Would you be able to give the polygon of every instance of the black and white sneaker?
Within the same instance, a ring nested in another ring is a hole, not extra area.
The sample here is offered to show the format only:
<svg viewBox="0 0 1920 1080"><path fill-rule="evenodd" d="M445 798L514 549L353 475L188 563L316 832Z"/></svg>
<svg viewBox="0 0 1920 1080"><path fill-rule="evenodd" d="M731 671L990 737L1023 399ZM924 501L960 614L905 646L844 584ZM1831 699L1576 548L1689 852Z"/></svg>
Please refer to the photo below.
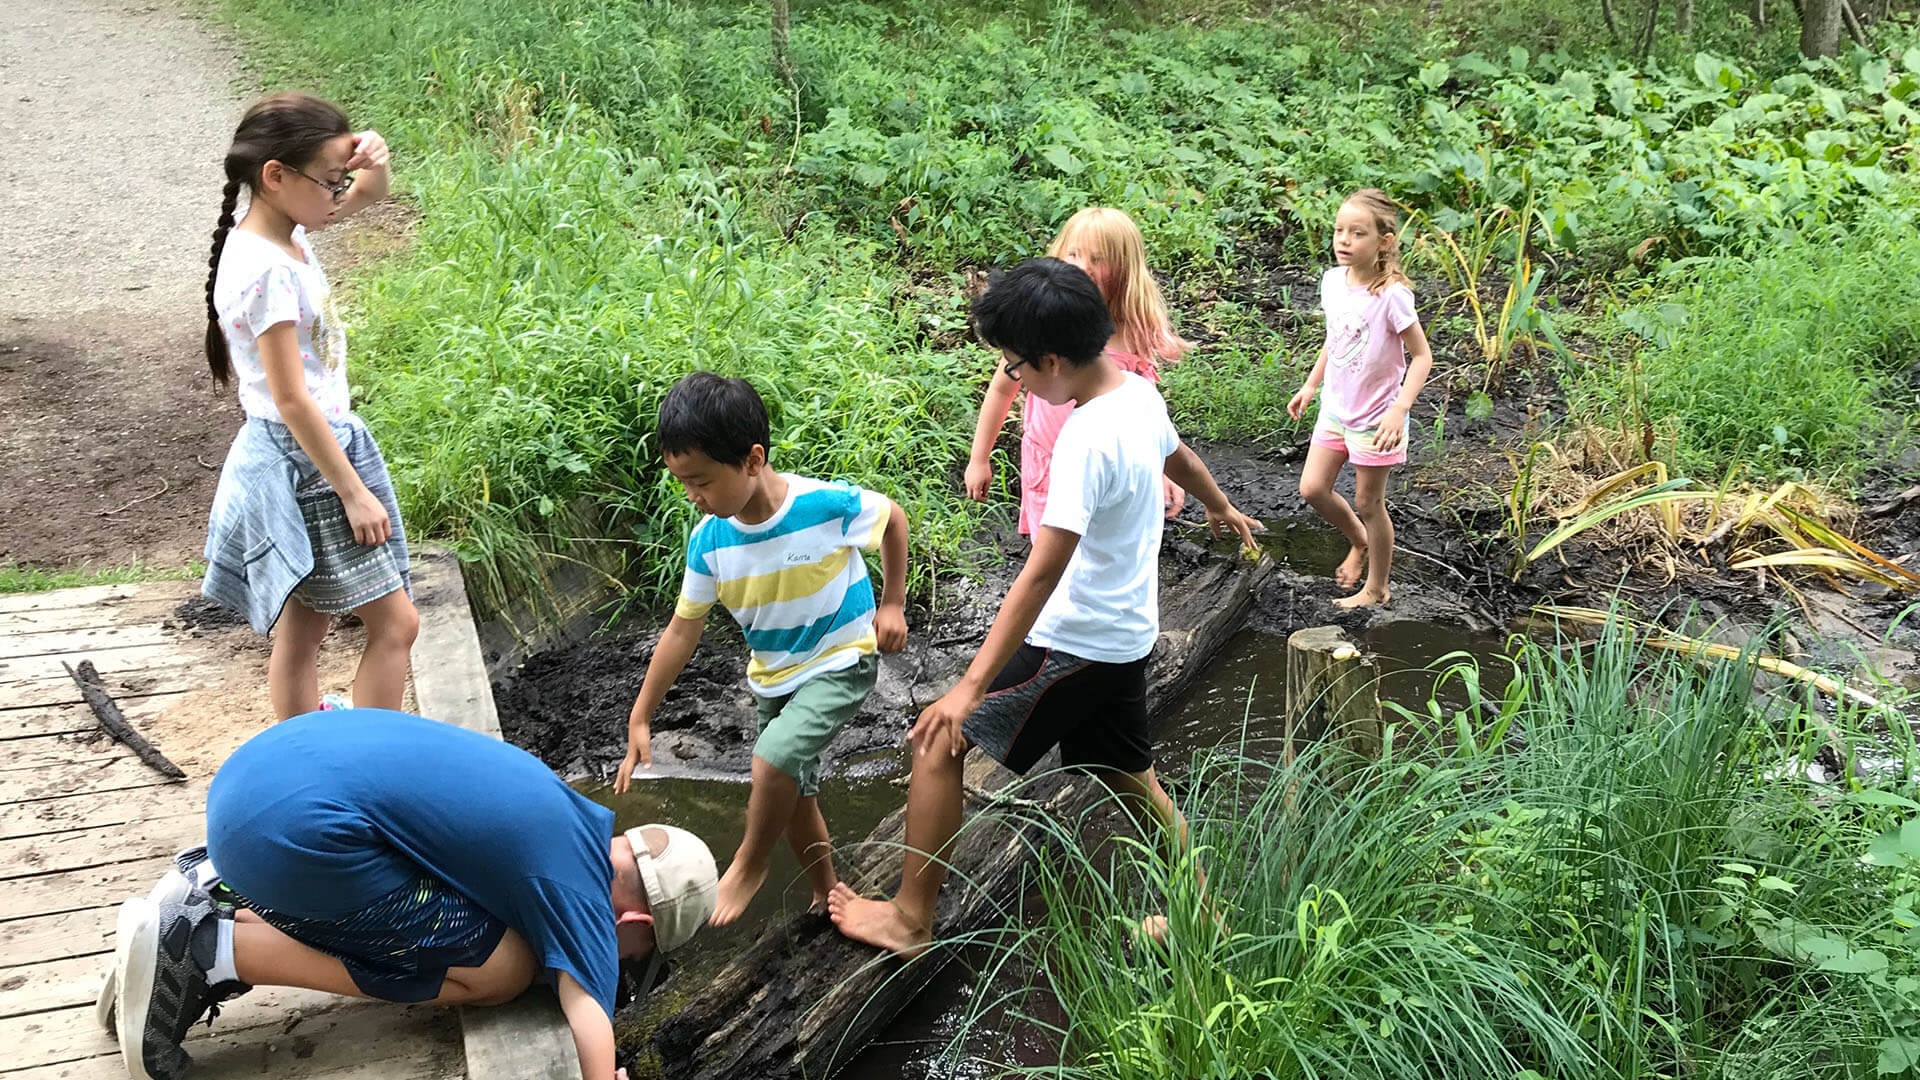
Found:
<svg viewBox="0 0 1920 1080"><path fill-rule="evenodd" d="M180 896L134 898L121 904L116 935L116 986L117 1034L126 1068L132 1080L179 1080L192 1061L181 1045L191 1026L225 999L245 989L237 981L210 986L206 973L214 961L221 922L232 920L232 911L219 909L204 891L193 887Z"/></svg>
<svg viewBox="0 0 1920 1080"><path fill-rule="evenodd" d="M225 890L204 845L193 845L176 853L173 864L149 892L148 898L156 902L184 903L195 888L206 893L212 898L216 907L232 910L231 894ZM119 968L117 960L107 974L95 1005L96 1022L110 1034L115 1034ZM234 988L222 1001L251 989L243 983L226 984Z"/></svg>

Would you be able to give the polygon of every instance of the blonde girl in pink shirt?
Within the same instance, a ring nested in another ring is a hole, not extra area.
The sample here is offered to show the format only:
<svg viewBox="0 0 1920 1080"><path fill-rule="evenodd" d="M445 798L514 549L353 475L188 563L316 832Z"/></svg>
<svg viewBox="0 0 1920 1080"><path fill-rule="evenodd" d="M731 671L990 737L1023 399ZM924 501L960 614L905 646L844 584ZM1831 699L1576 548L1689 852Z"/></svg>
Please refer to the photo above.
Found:
<svg viewBox="0 0 1920 1080"><path fill-rule="evenodd" d="M1193 347L1173 331L1161 291L1148 270L1141 233L1128 215L1117 209L1094 207L1077 212L1065 225L1045 253L1080 268L1094 280L1107 304L1116 329L1105 350L1120 367L1157 383L1159 365L1176 361ZM1054 442L1074 405L1054 405L1022 392L1021 497L1018 525L1020 533L1031 536L1039 524L1046 501L1048 474ZM995 374L983 399L964 482L968 497L985 502L991 480L991 453L1020 385L1002 366ZM1174 517L1184 505L1185 492L1169 480L1162 480L1167 517Z"/></svg>
<svg viewBox="0 0 1920 1080"><path fill-rule="evenodd" d="M1400 265L1397 205L1381 190L1368 188L1349 195L1337 213L1333 241L1337 264L1321 278L1321 299L1327 322L1327 340L1307 380L1288 403L1288 414L1298 420L1319 391L1320 407L1300 483L1301 496L1350 541L1350 553L1335 571L1335 581L1345 589L1365 581L1359 592L1335 602L1348 608L1389 603L1394 531L1384 500L1391 467L1407 461L1408 415L1430 372L1433 357L1415 310L1412 289ZM1333 489L1342 464L1350 458L1355 468L1355 493L1352 505Z"/></svg>

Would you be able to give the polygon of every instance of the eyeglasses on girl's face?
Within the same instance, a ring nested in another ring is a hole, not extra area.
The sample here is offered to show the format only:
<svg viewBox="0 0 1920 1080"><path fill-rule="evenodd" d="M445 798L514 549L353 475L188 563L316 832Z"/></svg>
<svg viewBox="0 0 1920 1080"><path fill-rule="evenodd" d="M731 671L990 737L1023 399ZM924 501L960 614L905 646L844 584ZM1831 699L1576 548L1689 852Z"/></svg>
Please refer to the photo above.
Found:
<svg viewBox="0 0 1920 1080"><path fill-rule="evenodd" d="M335 202L342 200L353 185L356 178L354 174L346 174L338 183L331 183L312 176L299 169L293 169L289 166L292 172L313 182L327 191Z"/></svg>

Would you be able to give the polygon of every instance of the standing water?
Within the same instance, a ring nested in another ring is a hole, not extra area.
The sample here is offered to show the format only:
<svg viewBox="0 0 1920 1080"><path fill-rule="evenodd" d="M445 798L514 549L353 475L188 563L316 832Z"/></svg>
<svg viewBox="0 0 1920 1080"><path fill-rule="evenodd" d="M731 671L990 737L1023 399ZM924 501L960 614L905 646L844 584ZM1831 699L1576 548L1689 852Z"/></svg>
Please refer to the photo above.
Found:
<svg viewBox="0 0 1920 1080"><path fill-rule="evenodd" d="M1175 779L1195 752L1223 745L1276 739L1283 731L1286 653L1283 636L1249 631L1236 636L1160 723L1156 753ZM1358 634L1355 642L1381 666L1381 698L1420 711L1430 698L1449 710L1467 705L1466 687L1428 667L1455 653L1479 663L1484 692L1497 693L1508 675L1506 635L1423 622L1393 620ZM837 1075L855 1080L956 1075L953 1063L944 1057L972 1005L978 982L972 956L962 955L866 1050ZM700 775L638 779L624 797L603 782L581 784L583 793L615 811L617 829L655 821L683 826L706 839L724 868L741 839L748 788L744 777L729 780ZM705 930L671 982L695 988L771 925L806 910L811 892L784 840L776 846L767 882L741 919L727 928ZM835 840L844 845L865 837L881 819L905 803L899 780L907 771L905 748L868 755L822 780L821 806ZM1010 1017L975 1027L968 1058L1045 1064L1054 1050L1043 1033ZM1317 554L1336 560L1342 555L1329 545ZM997 994L1016 988L995 986Z"/></svg>

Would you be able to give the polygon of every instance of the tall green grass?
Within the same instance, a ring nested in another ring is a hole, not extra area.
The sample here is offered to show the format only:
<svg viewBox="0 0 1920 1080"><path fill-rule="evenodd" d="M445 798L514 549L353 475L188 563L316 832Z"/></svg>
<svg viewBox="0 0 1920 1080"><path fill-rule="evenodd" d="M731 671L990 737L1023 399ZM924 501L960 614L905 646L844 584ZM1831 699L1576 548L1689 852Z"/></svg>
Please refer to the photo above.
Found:
<svg viewBox="0 0 1920 1080"><path fill-rule="evenodd" d="M1902 384L1920 362L1920 279L1892 269L1920 258L1920 242L1911 229L1866 227L1819 241L1792 242L1750 257L1691 260L1670 264L1635 290L1641 300L1621 309L1612 321L1624 361L1579 372L1572 389L1577 414L1638 430L1642 416L1659 436L1659 449L1681 473L1711 480L1738 466L1765 476L1788 476L1846 483L1864 463L1891 458L1899 440L1910 437L1914 402Z"/></svg>
<svg viewBox="0 0 1920 1080"><path fill-rule="evenodd" d="M1524 645L1505 695L1456 715L1406 716L1383 760L1362 763L1322 746L1285 765L1251 727L1248 745L1199 756L1179 785L1193 845L1181 855L1123 836L1097 855L1082 850L1079 822L1053 822L1033 877L1046 911L1035 927L1011 927L1001 947L1040 972L1035 990L1066 1050L1060 1069L1009 1065L1011 1074L1103 1078L1223 1077L1514 1078L1832 1078L1906 1074L1920 1053L1920 967L1914 910L1920 875L1920 812L1910 773L1879 786L1816 787L1794 773L1820 747L1822 724L1790 697L1756 697L1748 668L1724 663L1705 671L1616 633L1578 650ZM1166 948L1134 941L1142 912L1163 905L1172 923Z"/></svg>
<svg viewBox="0 0 1920 1080"><path fill-rule="evenodd" d="M389 450L404 511L417 533L451 542L478 572L483 602L542 591L552 559L586 559L662 596L688 515L653 461L652 405L676 376L701 366L753 378L774 405L778 465L859 480L895 495L914 517L919 568L963 563L980 513L953 480L990 359L958 333L956 270L1033 255L1071 212L1092 202L1122 206L1141 223L1157 270L1215 278L1253 241L1306 263L1322 262L1334 206L1350 188L1384 184L1446 228L1505 206L1534 205L1536 242L1603 260L1658 232L1672 253L1738 251L1787 233L1872 219L1909 224L1920 199L1901 154L1918 79L1888 31L1899 64L1861 55L1810 65L1706 57L1674 70L1520 47L1461 51L1442 28L1368 35L1426 19L1416 11L1342 22L1318 7L1248 19L1154 20L1112 4L797 4L791 41L800 84L793 93L767 63L768 7L687 0L419 0L221 0L262 83L322 90L391 138L400 187L423 211L416 247L357 282L353 365L360 406ZM1276 431L1292 375L1250 321L1168 387L1209 434Z"/></svg>

